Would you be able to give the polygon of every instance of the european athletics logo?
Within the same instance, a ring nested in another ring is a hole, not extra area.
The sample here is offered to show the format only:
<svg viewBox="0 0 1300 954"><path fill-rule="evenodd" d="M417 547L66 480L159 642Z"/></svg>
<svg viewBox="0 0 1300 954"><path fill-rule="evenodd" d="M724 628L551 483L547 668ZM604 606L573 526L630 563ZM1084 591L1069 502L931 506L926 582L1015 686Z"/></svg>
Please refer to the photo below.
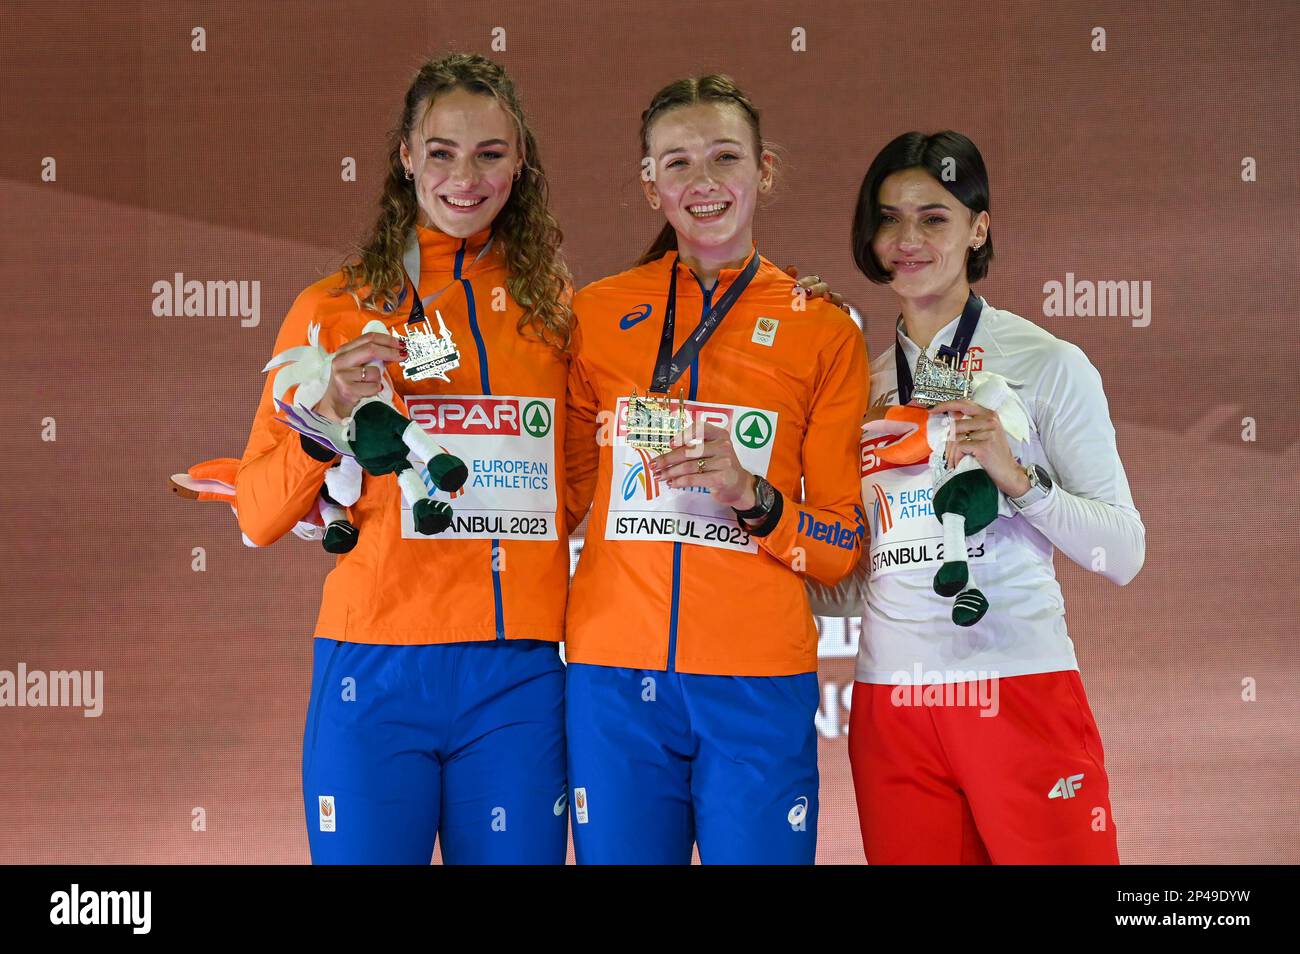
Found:
<svg viewBox="0 0 1300 954"><path fill-rule="evenodd" d="M893 518L891 507L891 495L887 494L879 483L872 483L872 490L875 498L873 503L872 516L873 535L878 537L892 530Z"/></svg>
<svg viewBox="0 0 1300 954"><path fill-rule="evenodd" d="M655 499L661 492L659 479L654 475L649 466L651 457L644 449L636 448L639 460L628 465L629 470L624 479L621 488L624 501L628 501L640 491L647 501Z"/></svg>

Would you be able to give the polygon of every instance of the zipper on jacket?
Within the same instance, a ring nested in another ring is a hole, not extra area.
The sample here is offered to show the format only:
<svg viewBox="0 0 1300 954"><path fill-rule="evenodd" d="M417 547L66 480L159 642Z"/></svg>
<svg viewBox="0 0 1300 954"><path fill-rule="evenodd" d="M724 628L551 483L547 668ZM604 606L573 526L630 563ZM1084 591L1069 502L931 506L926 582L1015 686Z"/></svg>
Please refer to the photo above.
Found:
<svg viewBox="0 0 1300 954"><path fill-rule="evenodd" d="M462 274L467 242L463 239L454 259L454 278L460 281L465 291L468 309L467 313L479 360L481 393L487 396L492 394L490 380L487 351L477 320L475 299L471 283ZM502 587L496 557L500 547L500 539L492 538L489 557L494 599L495 633L497 639L505 639L503 612Z"/></svg>
<svg viewBox="0 0 1300 954"><path fill-rule="evenodd" d="M676 657L679 614L681 557L683 544L679 542L674 542L673 557L667 671L672 672L676 671ZM692 402L697 399L699 378L698 352L691 366L691 382L687 399ZM692 273L701 289L703 296L701 320L711 307L713 291L718 287L716 281L713 289L705 289L696 276Z"/></svg>

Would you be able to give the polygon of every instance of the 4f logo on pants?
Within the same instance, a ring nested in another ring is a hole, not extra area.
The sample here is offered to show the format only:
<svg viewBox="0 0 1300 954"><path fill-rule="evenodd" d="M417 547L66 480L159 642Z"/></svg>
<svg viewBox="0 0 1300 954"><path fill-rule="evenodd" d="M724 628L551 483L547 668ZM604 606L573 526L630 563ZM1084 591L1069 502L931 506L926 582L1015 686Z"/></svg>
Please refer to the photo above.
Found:
<svg viewBox="0 0 1300 954"><path fill-rule="evenodd" d="M1059 779L1048 793L1048 798L1074 798L1081 785L1084 775L1080 773Z"/></svg>

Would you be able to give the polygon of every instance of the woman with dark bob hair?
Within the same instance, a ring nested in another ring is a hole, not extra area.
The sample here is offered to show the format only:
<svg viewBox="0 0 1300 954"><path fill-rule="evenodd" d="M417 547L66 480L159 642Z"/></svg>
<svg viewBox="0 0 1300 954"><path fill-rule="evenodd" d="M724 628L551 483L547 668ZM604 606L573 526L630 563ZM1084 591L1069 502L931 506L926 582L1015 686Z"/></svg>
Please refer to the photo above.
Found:
<svg viewBox="0 0 1300 954"><path fill-rule="evenodd" d="M809 581L815 612L864 616L852 703L849 746L864 846L869 863L1118 863L1118 854L1100 735L1086 699L1053 566L1054 551L1122 586L1134 578L1144 562L1145 532L1121 463L1100 376L1081 350L1015 314L992 307L969 289L987 273L993 256L988 177L978 148L960 132L909 133L892 140L871 163L861 186L852 231L852 255L865 276L894 290L900 306L895 343L871 364L871 402L861 448L862 485L871 534L870 548L855 573L833 590ZM944 526L936 518L934 483L970 456L998 489L987 527L966 537L966 560L944 561ZM981 381L1003 378L1028 418L1012 438L997 413L971 400L939 401L928 412L888 410L913 403L918 357L924 352L927 375L936 359ZM912 464L886 450L900 442L909 413L915 429L934 436L948 414L947 436ZM939 568L961 570L959 587L945 588Z"/></svg>

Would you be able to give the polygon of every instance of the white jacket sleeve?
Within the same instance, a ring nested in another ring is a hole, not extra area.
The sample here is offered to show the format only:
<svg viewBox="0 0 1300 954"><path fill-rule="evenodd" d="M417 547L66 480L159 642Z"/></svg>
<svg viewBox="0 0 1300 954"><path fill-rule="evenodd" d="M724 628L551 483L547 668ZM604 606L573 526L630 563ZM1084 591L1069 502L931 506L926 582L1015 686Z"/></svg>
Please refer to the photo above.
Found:
<svg viewBox="0 0 1300 954"><path fill-rule="evenodd" d="M836 585L832 587L824 585L808 575L804 577L811 610L816 616L855 618L864 615L869 582L871 561L868 547L864 546L861 556L853 570Z"/></svg>
<svg viewBox="0 0 1300 954"><path fill-rule="evenodd" d="M1055 359L1049 366L1037 407L1031 408L1055 486L1047 497L1018 512L1073 562L1122 586L1133 580L1145 559L1145 528L1134 504L1127 478L1117 451L1115 433L1099 374L1079 347L1060 341Z"/></svg>

